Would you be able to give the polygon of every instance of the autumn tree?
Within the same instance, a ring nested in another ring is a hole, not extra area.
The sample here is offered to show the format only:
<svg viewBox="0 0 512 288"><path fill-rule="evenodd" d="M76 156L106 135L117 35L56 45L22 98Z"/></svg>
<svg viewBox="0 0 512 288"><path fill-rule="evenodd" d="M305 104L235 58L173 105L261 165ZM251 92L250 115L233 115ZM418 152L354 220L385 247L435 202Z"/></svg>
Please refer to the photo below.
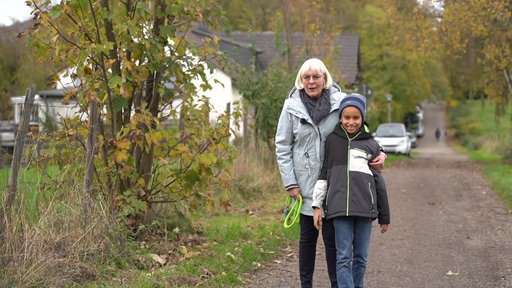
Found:
<svg viewBox="0 0 512 288"><path fill-rule="evenodd" d="M402 114L414 111L416 104L430 97L442 99L448 96L451 92L441 59L439 51L437 27L438 16L435 11L412 0L391 0L381 1L373 0L355 1L351 0L335 1L288 1L280 1L280 11L266 16L278 25L272 30L276 33L282 32L282 43L289 46L282 50L287 52L287 66L292 67L288 73L294 73L300 61L309 55L316 56L323 50L335 49L329 40L332 35L348 33L359 34L360 48L361 81L371 86L373 93L370 100L371 104L373 123L384 121L386 108L386 94L390 93L394 94L393 107L395 121L401 121ZM323 58L336 80L341 79L340 71L335 70L336 54L333 50ZM291 43L291 34L295 32L305 33L306 37L305 42ZM244 28L238 25L240 16L227 10L229 18L233 20L231 29ZM243 5L248 6L257 5L254 1L244 1ZM258 31L264 27L255 25L250 28ZM233 1L225 0L222 5L233 4Z"/></svg>
<svg viewBox="0 0 512 288"><path fill-rule="evenodd" d="M453 79L456 79L460 91L458 99L473 98L479 97L485 105L484 99L490 99L495 106L495 120L498 124L505 114L512 94L512 81L511 77L512 63L512 7L511 1L501 0L486 1L480 0L467 0L463 1L446 1L442 18L442 24L443 42L446 53L446 58L452 61L457 69L451 71ZM505 163L510 163L512 156L512 148L507 138L503 138L496 150ZM465 69L468 65L472 69Z"/></svg>
<svg viewBox="0 0 512 288"><path fill-rule="evenodd" d="M54 72L59 63L52 61L45 61L35 64L33 56L30 50L24 43L23 39L18 37L20 32L26 29L27 23L15 23L11 26L5 27L0 27L0 72L2 76L0 80L0 119L12 121L13 117L12 112L12 105L10 101L10 97L24 95L31 84L35 84L40 89L47 89L47 76Z"/></svg>
<svg viewBox="0 0 512 288"><path fill-rule="evenodd" d="M447 59L451 59L461 69L455 70L453 78L458 79L460 90L465 94L461 95L472 97L479 92L486 95L495 101L498 107L505 107L512 92L511 72L512 68L512 48L510 44L512 40L512 7L510 1L500 0L489 1L479 0L467 0L465 1L446 1L442 18L441 26L442 38ZM463 68L469 63L473 69ZM502 114L503 109L497 109L498 114Z"/></svg>
<svg viewBox="0 0 512 288"><path fill-rule="evenodd" d="M249 68L233 66L234 83L250 106L251 115L254 120L253 134L256 145L259 141L264 141L270 149L274 151L273 140L280 111L284 101L293 87L296 74L300 66L308 58L325 56L321 58L330 69L333 78L337 80L342 79L341 71L337 70L339 59L338 47L333 47L333 34L339 34L341 23L335 20L337 1L316 1L312 2L283 0L284 1L235 1L225 0L220 3L224 8L231 22L226 30L248 30L249 38L248 42L252 44L252 56L253 62ZM272 30L274 42L271 49L272 59L264 70L260 70L253 61L257 58L258 48L252 39L254 34L267 32ZM302 36L300 43L295 43L292 36L295 32L300 32ZM266 21L257 21L262 11L266 11L265 17ZM238 7L242 11L249 11L253 13L239 13L231 7Z"/></svg>
<svg viewBox="0 0 512 288"><path fill-rule="evenodd" d="M433 97L440 99L447 97L450 92L449 85L443 71L443 67L440 63L440 57L437 51L436 17L427 9L411 1L401 1L388 0L384 1L370 1L359 15L359 23L357 31L361 39L361 63L363 80L373 88L374 94L371 101L372 117L378 117L378 122L386 121L386 110L387 94L392 94L392 121L403 121L404 114L415 111L415 106L424 100Z"/></svg>
<svg viewBox="0 0 512 288"><path fill-rule="evenodd" d="M212 88L211 71L208 65L216 53L216 39L208 38L193 40L188 36L194 25L201 22L208 24L221 14L213 1L180 1L158 0L145 1L89 0L70 0L52 6L45 1L27 1L34 9L37 20L28 36L28 43L40 57L58 59L68 66L74 79L80 79L81 85L68 91L65 98L76 97L82 108L82 112L88 114L92 105L99 105L97 118L80 121L79 117L65 123L65 129L51 136L54 149L48 149L45 153L52 163L75 168L78 177L83 174L87 146L85 140L92 132L88 127L98 121L98 136L93 155L94 183L92 197L106 197L112 210L125 219L131 219L130 225L135 225L157 204L173 204L179 211L209 201L219 201L215 191L225 191L228 187L227 170L234 154L228 140L230 134L228 114L222 115L212 123L209 116L211 107L203 92Z"/></svg>

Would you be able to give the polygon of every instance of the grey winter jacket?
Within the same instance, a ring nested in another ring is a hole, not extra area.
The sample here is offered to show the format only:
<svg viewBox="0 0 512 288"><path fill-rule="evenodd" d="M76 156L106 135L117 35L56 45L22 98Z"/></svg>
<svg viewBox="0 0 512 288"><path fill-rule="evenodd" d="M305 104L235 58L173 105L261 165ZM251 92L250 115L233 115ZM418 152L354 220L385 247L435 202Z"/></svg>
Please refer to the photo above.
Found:
<svg viewBox="0 0 512 288"><path fill-rule="evenodd" d="M311 204L312 200L313 190L315 183L318 178L323 160L325 140L339 121L339 115L338 110L340 102L346 94L341 92L341 88L337 85L333 85L330 89L331 110L329 114L325 117L316 125L311 119L299 95L299 90L293 89L284 103L278 124L275 139L277 161L285 188L298 187L301 189L301 193L303 200L301 214L311 216L315 215Z"/></svg>

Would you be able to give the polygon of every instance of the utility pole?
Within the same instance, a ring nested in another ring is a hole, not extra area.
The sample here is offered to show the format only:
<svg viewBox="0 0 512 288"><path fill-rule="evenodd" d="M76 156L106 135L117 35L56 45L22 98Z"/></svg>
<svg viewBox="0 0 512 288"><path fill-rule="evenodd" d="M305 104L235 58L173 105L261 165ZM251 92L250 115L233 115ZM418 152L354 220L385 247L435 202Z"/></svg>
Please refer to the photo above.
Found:
<svg viewBox="0 0 512 288"><path fill-rule="evenodd" d="M387 94L387 99L388 115L388 123L392 122L391 121L391 108L392 94Z"/></svg>

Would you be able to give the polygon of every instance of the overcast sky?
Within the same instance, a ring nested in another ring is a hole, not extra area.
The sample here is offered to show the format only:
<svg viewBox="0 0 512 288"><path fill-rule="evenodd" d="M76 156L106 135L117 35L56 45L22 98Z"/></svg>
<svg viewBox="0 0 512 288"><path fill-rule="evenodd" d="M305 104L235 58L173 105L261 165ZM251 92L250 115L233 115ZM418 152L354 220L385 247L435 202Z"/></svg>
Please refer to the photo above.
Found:
<svg viewBox="0 0 512 288"><path fill-rule="evenodd" d="M5 26L9 26L13 24L13 19L15 20L22 21L30 19L30 15L31 9L25 4L25 0L0 0L0 25Z"/></svg>

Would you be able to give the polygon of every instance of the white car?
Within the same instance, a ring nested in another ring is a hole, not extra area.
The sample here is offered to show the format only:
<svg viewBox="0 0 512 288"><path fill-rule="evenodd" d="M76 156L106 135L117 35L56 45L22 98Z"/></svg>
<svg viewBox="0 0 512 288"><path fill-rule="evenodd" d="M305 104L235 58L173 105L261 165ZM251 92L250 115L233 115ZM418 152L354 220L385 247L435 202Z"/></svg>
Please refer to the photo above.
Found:
<svg viewBox="0 0 512 288"><path fill-rule="evenodd" d="M387 153L403 154L409 156L410 156L411 150L411 141L405 126L403 123L384 123L379 125L375 133L373 134L375 139L380 145L386 154Z"/></svg>

